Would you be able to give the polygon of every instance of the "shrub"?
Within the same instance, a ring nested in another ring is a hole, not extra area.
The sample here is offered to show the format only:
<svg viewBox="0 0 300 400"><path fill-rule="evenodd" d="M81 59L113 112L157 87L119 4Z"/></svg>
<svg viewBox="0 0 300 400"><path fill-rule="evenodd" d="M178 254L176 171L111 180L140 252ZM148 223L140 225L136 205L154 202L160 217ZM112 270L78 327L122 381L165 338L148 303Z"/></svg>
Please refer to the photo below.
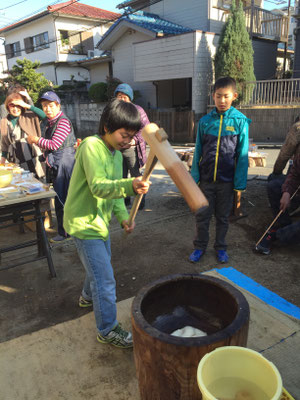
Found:
<svg viewBox="0 0 300 400"><path fill-rule="evenodd" d="M123 83L120 79L113 77L109 77L109 75L106 79L107 85L107 97L109 101L113 96L114 98L114 92L116 88L119 84Z"/></svg>
<svg viewBox="0 0 300 400"><path fill-rule="evenodd" d="M235 79L237 83L237 89L239 96L238 101L249 100L251 97L254 86L254 84L247 84L247 91L244 87L246 82L254 82L256 79L254 74L253 57L253 53L252 43L246 28L243 6L241 1L232 1L232 3L229 16L223 28L220 38L214 62L215 66L215 79L226 76L229 76Z"/></svg>
<svg viewBox="0 0 300 400"><path fill-rule="evenodd" d="M99 82L90 86L88 93L89 98L95 102L98 103L102 102L106 102L108 100L107 91L107 83L103 82Z"/></svg>

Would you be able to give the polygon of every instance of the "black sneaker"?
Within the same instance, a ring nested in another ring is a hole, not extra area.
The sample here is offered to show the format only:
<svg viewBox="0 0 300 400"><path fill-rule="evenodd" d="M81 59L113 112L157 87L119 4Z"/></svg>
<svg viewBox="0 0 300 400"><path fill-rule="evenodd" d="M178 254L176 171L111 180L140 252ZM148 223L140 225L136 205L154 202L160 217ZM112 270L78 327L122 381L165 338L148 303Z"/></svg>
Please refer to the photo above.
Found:
<svg viewBox="0 0 300 400"><path fill-rule="evenodd" d="M255 248L258 252L265 255L269 255L270 253L271 244L276 238L276 230L272 230L267 232L261 241Z"/></svg>
<svg viewBox="0 0 300 400"><path fill-rule="evenodd" d="M81 294L79 300L78 304L79 306L79 307L83 308L92 307L93 305L93 304L92 300L89 300L85 299Z"/></svg>

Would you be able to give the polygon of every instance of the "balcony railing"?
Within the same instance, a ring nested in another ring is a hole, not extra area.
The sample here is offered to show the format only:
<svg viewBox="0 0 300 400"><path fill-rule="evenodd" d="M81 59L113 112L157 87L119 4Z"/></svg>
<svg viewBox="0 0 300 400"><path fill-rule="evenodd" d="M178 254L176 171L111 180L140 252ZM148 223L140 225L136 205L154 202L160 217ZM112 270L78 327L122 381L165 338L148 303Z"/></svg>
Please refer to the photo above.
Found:
<svg viewBox="0 0 300 400"><path fill-rule="evenodd" d="M59 48L59 52L62 54L78 54L83 55L87 54L87 51L83 49L83 46L81 45L74 45L76 46L68 45L60 45Z"/></svg>
<svg viewBox="0 0 300 400"><path fill-rule="evenodd" d="M279 14L254 6L253 10L249 7L244 8L245 15L246 21L246 27L251 35L251 28L253 36L261 37L282 42L288 42L288 16Z"/></svg>
<svg viewBox="0 0 300 400"><path fill-rule="evenodd" d="M300 78L295 79L289 79L267 80L245 83L243 90L243 96L244 100L239 103L239 106L253 107L284 106L300 106ZM212 87L211 85L209 96L209 105L210 107L214 105L212 97Z"/></svg>

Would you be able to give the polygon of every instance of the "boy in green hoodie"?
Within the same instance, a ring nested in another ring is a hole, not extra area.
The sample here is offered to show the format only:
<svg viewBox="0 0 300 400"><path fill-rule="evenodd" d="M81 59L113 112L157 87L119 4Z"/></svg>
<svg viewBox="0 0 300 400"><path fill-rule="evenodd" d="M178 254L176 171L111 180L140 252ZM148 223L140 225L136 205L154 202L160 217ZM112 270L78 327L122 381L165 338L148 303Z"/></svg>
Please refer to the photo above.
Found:
<svg viewBox="0 0 300 400"><path fill-rule="evenodd" d="M64 209L64 229L74 238L78 253L86 271L86 276L79 302L80 307L93 306L98 331L97 340L102 343L109 343L117 347L124 348L132 347L132 335L121 327L116 318L116 287L111 260L110 240L108 229L112 213L114 214L125 231L129 233L134 229L134 225L128 226L128 214L124 202L125 197L137 194L145 194L149 188L149 183L141 181L141 177L126 179L122 179L122 155L120 150L126 147L134 135L140 128L140 115L133 104L114 99L106 106L100 119L99 134L83 140L76 152L76 160L70 183L68 194Z"/></svg>

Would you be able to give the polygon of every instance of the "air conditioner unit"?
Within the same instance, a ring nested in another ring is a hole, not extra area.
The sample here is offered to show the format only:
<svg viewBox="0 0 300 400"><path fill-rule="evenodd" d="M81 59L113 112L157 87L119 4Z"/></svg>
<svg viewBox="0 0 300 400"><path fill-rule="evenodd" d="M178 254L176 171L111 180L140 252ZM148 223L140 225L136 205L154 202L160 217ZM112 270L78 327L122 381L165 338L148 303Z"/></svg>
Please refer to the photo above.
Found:
<svg viewBox="0 0 300 400"><path fill-rule="evenodd" d="M88 50L88 58L93 58L95 55L95 51L93 50Z"/></svg>

